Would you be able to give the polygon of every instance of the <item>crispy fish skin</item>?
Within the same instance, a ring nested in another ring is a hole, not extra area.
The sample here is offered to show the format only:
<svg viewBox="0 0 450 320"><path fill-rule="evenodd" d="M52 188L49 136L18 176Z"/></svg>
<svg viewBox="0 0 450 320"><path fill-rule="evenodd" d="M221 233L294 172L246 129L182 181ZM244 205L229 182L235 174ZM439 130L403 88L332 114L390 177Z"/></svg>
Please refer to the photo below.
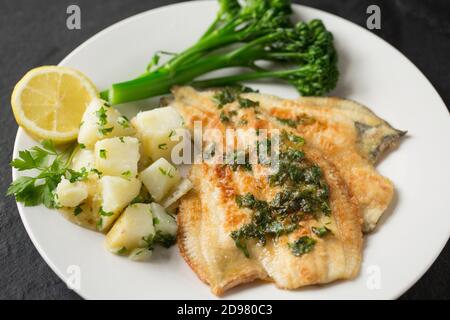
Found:
<svg viewBox="0 0 450 320"><path fill-rule="evenodd" d="M388 149L396 146L405 132L395 129L367 108L353 101L337 98L322 98L312 97L293 100L282 99L274 96L254 93L246 93L243 97L259 102L258 113L252 108L246 109L237 108L236 103L232 103L226 106L221 110L237 109L239 118L248 120L244 127L250 128L264 126L263 120L269 122L271 126L293 130L305 138L308 144L314 146L324 154L336 167L351 191L357 199L363 213L364 222L363 227L363 232L370 232L375 228L379 219L391 203L394 193L393 183L387 178L379 174L373 166ZM184 116L187 123L197 120L202 121L203 126L225 128L217 116L217 107L213 100L214 90L199 92L190 87L179 87L174 89L175 102L182 107L180 111ZM300 120L298 125L292 128L276 119Z"/></svg>
<svg viewBox="0 0 450 320"><path fill-rule="evenodd" d="M358 204L333 164L322 156L320 151L311 146L306 146L304 150L309 159L320 166L330 189L330 204L332 212L330 217L323 216L317 221L311 217L301 222L301 227L288 235L281 236L276 240L267 242L264 247L248 241L250 259L246 258L242 252L238 249L229 234L251 220L251 211L238 207L235 201L235 196L251 192L259 199L268 201L272 199L278 189L268 185L267 177L258 177L243 171L232 171L228 166L214 165L204 163L191 166L190 178L194 186L191 191L181 202L178 218L179 227L178 242L181 254L202 281L210 285L213 294L220 295L234 286L257 279L273 281L279 288L294 289L307 285L327 283L340 279L352 278L357 275L360 267L362 246L363 241L361 229L362 219ZM212 103L211 95L200 94L190 87L174 89L175 99L171 104L182 114L188 127L196 120L202 121L203 127L223 129L231 125L225 125L220 121L217 107ZM299 257L293 255L287 244L306 234L318 241L312 251ZM257 128L277 128L276 124L253 114L251 110L241 110L247 118L249 126ZM325 225L334 233L323 238L319 238L312 234L311 227Z"/></svg>

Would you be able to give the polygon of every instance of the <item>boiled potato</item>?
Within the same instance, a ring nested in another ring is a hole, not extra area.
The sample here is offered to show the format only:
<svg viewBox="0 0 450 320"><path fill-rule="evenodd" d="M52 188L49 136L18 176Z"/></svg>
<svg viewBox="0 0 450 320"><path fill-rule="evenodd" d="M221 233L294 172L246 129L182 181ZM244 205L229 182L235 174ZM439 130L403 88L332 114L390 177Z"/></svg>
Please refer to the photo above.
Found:
<svg viewBox="0 0 450 320"><path fill-rule="evenodd" d="M83 115L78 136L78 142L89 148L93 148L96 142L101 139L120 136L127 136L132 135L136 132L128 120L123 116L121 115L119 111L112 107L107 105L106 102L97 98L91 101Z"/></svg>
<svg viewBox="0 0 450 320"><path fill-rule="evenodd" d="M175 186L179 183L181 178L179 173L177 169L164 158L160 158L139 174L139 176L145 186L152 196L155 201L159 201Z"/></svg>
<svg viewBox="0 0 450 320"><path fill-rule="evenodd" d="M176 220L171 215L167 214L165 210L162 206L157 203L151 203L150 205L154 220L154 226L156 231L160 231L163 234L167 234L175 236L177 232L177 227Z"/></svg>
<svg viewBox="0 0 450 320"><path fill-rule="evenodd" d="M98 210L101 219L97 226L100 231L106 231L117 218L120 214L121 210L124 208L139 194L141 186L141 181L135 178L128 179L114 176L104 176L100 179L101 199L101 204Z"/></svg>
<svg viewBox="0 0 450 320"><path fill-rule="evenodd" d="M84 168L88 171L94 168L94 163L95 159L93 151L88 149L79 149L74 156L72 160L71 167L71 168L76 171L80 171L83 167Z"/></svg>
<svg viewBox="0 0 450 320"><path fill-rule="evenodd" d="M150 158L154 160L155 159L164 158L167 160L171 161L172 157L171 156L173 147L178 144L180 140L172 140L172 135L175 137L174 131L170 131L168 132L164 131L162 132L156 132L150 133L146 136L141 136L144 148L145 154L149 155Z"/></svg>
<svg viewBox="0 0 450 320"><path fill-rule="evenodd" d="M56 195L58 204L64 207L76 207L85 200L88 196L88 187L85 183L81 182L76 182L72 183L68 180L63 177L59 183L56 188Z"/></svg>
<svg viewBox="0 0 450 320"><path fill-rule="evenodd" d="M139 159L139 140L133 137L116 137L114 138L104 139L96 142L94 151L95 161L95 168L106 175L119 176L130 179L136 177L137 171L137 166Z"/></svg>
<svg viewBox="0 0 450 320"><path fill-rule="evenodd" d="M155 231L153 223L153 216L150 204L144 204L140 203L130 205L123 213L107 234L105 244L109 251L116 253L128 253L137 248L143 248L148 245L144 239L149 237L153 238Z"/></svg>
<svg viewBox="0 0 450 320"><path fill-rule="evenodd" d="M183 121L181 117L174 108L169 106L138 113L132 122L142 142L146 156L154 160L164 157L167 161L171 159L171 152L174 146L178 143L179 139L175 139L176 135L176 129L182 128L183 124Z"/></svg>
<svg viewBox="0 0 450 320"><path fill-rule="evenodd" d="M173 189L169 195L165 197L163 201L161 201L161 205L165 208L169 207L177 201L188 192L190 191L190 190L193 186L192 182L188 179L187 178L183 178L179 184Z"/></svg>

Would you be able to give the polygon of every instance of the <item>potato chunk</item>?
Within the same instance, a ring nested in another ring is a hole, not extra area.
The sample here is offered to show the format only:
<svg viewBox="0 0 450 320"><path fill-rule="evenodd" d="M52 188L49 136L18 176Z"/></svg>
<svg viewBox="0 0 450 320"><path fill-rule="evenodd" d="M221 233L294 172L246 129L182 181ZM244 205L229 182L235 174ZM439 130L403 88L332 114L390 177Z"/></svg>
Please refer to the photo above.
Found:
<svg viewBox="0 0 450 320"><path fill-rule="evenodd" d="M83 167L84 168L88 171L94 168L94 164L95 160L94 153L92 150L86 149L81 149L77 151L72 160L71 167L71 168L76 171L80 171Z"/></svg>
<svg viewBox="0 0 450 320"><path fill-rule="evenodd" d="M93 99L83 115L78 136L78 142L89 148L93 148L96 142L101 139L120 136L127 136L132 135L136 132L126 117L122 116L118 110L110 106L104 101L100 99Z"/></svg>
<svg viewBox="0 0 450 320"><path fill-rule="evenodd" d="M183 124L183 121L181 117L174 108L169 106L138 113L132 122L135 127L142 142L146 156L154 160L158 159L162 157L170 161L172 148L177 144L179 140L174 140L175 138L176 129L182 128Z"/></svg>
<svg viewBox="0 0 450 320"><path fill-rule="evenodd" d="M165 197L161 203L161 205L165 208L167 208L171 206L192 189L193 185L191 181L187 178L183 178L179 184L172 190L170 194Z"/></svg>
<svg viewBox="0 0 450 320"><path fill-rule="evenodd" d="M56 191L57 201L61 206L66 207L76 207L88 197L88 187L86 183L80 182L76 182L72 183L68 180L63 177L58 185L57 184Z"/></svg>
<svg viewBox="0 0 450 320"><path fill-rule="evenodd" d="M106 231L117 218L122 210L139 194L141 186L141 181L135 178L128 179L114 176L104 176L100 179L101 197L101 204L98 210L101 219L98 225L98 229L101 231Z"/></svg>
<svg viewBox="0 0 450 320"><path fill-rule="evenodd" d="M143 248L147 246L147 244L144 238L153 238L155 231L153 224L153 215L149 204L132 204L126 209L113 226L106 236L106 246L111 252L124 254L132 251L137 248Z"/></svg>
<svg viewBox="0 0 450 320"><path fill-rule="evenodd" d="M136 177L137 171L137 166L139 159L139 140L133 137L116 137L98 141L95 145L94 155L95 157L95 168L106 175L119 176L126 178L132 178Z"/></svg>
<svg viewBox="0 0 450 320"><path fill-rule="evenodd" d="M164 158L160 158L139 174L139 176L145 186L155 201L159 201L175 186L179 183L181 178L179 173L177 169Z"/></svg>
<svg viewBox="0 0 450 320"><path fill-rule="evenodd" d="M152 203L150 204L154 219L154 224L155 230L167 235L175 236L177 232L177 227L176 220L172 216L168 214L162 206L157 203Z"/></svg>

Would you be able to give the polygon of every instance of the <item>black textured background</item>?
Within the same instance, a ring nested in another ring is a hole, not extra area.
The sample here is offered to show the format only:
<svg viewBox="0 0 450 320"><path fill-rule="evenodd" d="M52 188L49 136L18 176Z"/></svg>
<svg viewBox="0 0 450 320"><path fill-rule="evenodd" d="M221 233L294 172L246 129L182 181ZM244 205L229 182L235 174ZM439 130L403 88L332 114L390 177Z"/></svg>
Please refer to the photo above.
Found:
<svg viewBox="0 0 450 320"><path fill-rule="evenodd" d="M0 263L0 299L80 299L78 295L67 288L45 263L32 244L21 222L14 200L4 195L11 180L11 171L9 166L17 127L10 110L10 95L14 85L28 69L44 64L56 64L75 48L91 36L109 25L139 12L179 1L160 0L0 0ZM367 19L366 8L371 4L380 5L382 16L382 29L374 32L401 51L420 68L432 83L445 101L446 105L450 107L450 0L339 0L297 0L297 2L333 13L352 21L364 27ZM450 247L448 243L444 250L428 272L401 298L406 299L450 299ZM82 30L69 31L66 27L66 7L71 4L78 4L82 12Z"/></svg>

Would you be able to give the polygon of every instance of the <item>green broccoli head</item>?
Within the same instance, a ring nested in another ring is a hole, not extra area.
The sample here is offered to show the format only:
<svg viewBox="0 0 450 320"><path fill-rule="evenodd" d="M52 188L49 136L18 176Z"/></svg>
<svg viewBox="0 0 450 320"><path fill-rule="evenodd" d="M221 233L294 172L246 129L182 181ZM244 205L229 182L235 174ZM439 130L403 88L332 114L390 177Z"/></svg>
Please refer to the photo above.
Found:
<svg viewBox="0 0 450 320"><path fill-rule="evenodd" d="M330 91L335 88L339 75L337 63L338 61L338 56L334 46L332 33L328 31L320 20L313 20L307 24L302 23L297 24L296 29L307 33L306 37L307 39L305 59L304 71L301 71L296 75L290 81L302 95L311 96L320 96Z"/></svg>

